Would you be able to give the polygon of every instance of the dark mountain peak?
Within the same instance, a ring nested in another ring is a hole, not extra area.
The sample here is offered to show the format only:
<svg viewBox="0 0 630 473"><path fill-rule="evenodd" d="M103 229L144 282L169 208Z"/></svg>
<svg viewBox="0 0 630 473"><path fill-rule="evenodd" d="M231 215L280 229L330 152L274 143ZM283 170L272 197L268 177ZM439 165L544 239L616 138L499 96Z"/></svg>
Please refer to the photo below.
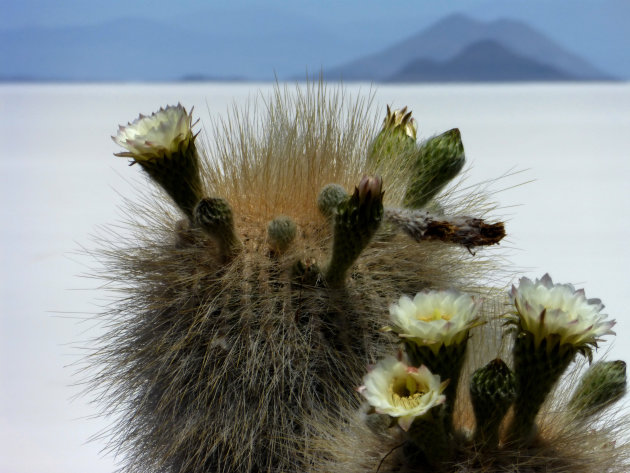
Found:
<svg viewBox="0 0 630 473"><path fill-rule="evenodd" d="M539 81L576 80L565 72L518 54L494 40L483 39L468 46L452 58L441 62L423 59L419 59L412 61L391 77L389 81L398 82L483 82Z"/></svg>
<svg viewBox="0 0 630 473"><path fill-rule="evenodd" d="M438 30L445 28L462 28L476 27L483 26L484 23L469 16L465 14L461 13L455 13L448 15L437 21L427 28L425 31Z"/></svg>
<svg viewBox="0 0 630 473"><path fill-rule="evenodd" d="M516 56L513 52L502 44L495 40L489 39L483 39L469 45L462 51L453 57L450 61L459 61L464 58L471 59L497 58L510 57Z"/></svg>
<svg viewBox="0 0 630 473"><path fill-rule="evenodd" d="M561 47L555 42L522 21L504 18L489 22L480 21L461 14L454 14L446 17L423 30L375 54L363 57L327 71L326 77L334 79L376 81L385 80L415 60L424 60L442 62L449 60L464 52L468 55L472 51L466 51L470 46L483 41L493 41L496 47L503 47L514 53L547 66L551 69L564 72L565 76L581 80L602 80L610 78L589 64L583 59Z"/></svg>

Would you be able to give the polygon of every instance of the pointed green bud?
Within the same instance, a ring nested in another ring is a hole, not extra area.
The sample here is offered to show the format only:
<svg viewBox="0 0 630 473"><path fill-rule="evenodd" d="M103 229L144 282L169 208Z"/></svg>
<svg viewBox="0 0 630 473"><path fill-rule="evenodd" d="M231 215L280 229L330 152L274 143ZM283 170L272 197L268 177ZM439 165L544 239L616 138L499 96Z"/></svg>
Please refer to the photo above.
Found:
<svg viewBox="0 0 630 473"><path fill-rule="evenodd" d="M347 200L349 196L344 188L337 184L328 184L322 188L317 198L317 206L321 213L329 220L333 218L336 213L339 206L341 204Z"/></svg>
<svg viewBox="0 0 630 473"><path fill-rule="evenodd" d="M452 129L438 136L429 139L420 147L412 167L412 175L404 199L403 204L408 208L422 208L442 190L461 170L465 162L465 155L460 133L458 129Z"/></svg>
<svg viewBox="0 0 630 473"><path fill-rule="evenodd" d="M356 188L352 196L340 205L335 216L333 245L331 259L325 271L325 280L329 286L335 287L343 285L348 270L368 244L381 223L383 212L383 202L382 181L380 177L364 177Z"/></svg>
<svg viewBox="0 0 630 473"><path fill-rule="evenodd" d="M470 387L470 393L477 424L475 434L475 441L480 445L492 448L498 446L499 434L499 426L516 396L516 381L514 375L506 364L502 360L497 358L475 372L472 377Z"/></svg>
<svg viewBox="0 0 630 473"><path fill-rule="evenodd" d="M583 376L570 401L568 407L573 411L581 414L592 415L601 411L623 397L626 391L626 363L620 360L615 361L603 361L595 363L591 366Z"/></svg>
<svg viewBox="0 0 630 473"><path fill-rule="evenodd" d="M225 199L219 198L209 198L207 197L200 200L195 208L194 213L195 224L210 236L217 241L220 253L224 260L229 260L243 247L235 232L234 223L232 210L229 204Z"/></svg>
<svg viewBox="0 0 630 473"><path fill-rule="evenodd" d="M369 168L376 169L382 163L399 160L410 154L414 150L416 145L417 125L415 119L411 118L412 112L407 110L407 106L399 110L392 111L388 104L387 109L387 113L381 130L377 136L372 142L369 149L367 163Z"/></svg>
<svg viewBox="0 0 630 473"><path fill-rule="evenodd" d="M278 216L269 223L267 229L269 244L273 252L280 253L285 252L296 236L297 232L297 227L294 221L290 218L286 216Z"/></svg>

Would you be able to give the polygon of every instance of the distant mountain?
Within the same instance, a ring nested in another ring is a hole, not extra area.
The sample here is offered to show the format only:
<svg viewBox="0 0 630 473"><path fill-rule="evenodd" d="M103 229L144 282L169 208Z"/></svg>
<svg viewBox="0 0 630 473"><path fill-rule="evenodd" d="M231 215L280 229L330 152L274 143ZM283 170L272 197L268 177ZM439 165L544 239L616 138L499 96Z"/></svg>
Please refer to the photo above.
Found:
<svg viewBox="0 0 630 473"><path fill-rule="evenodd" d="M516 54L558 71L578 80L606 80L612 78L595 68L583 59L561 47L543 34L521 22L513 20L500 20L489 22L478 21L460 14L446 17L428 28L379 52L324 71L326 79L334 79L370 81L386 81L414 61L421 60L442 62L452 59L472 45L484 41L491 41Z"/></svg>
<svg viewBox="0 0 630 473"><path fill-rule="evenodd" d="M419 59L411 62L389 78L390 82L477 82L542 81L575 80L575 77L558 69L541 63L515 53L495 41L489 40L482 40L469 46L449 60L441 62L428 59Z"/></svg>
<svg viewBox="0 0 630 473"><path fill-rule="evenodd" d="M236 77L252 80L273 80L275 75L282 78L301 72L305 75L307 66L313 66L313 70L319 70L326 57L332 57L329 52L338 47L340 36L313 22L281 29L260 11L248 12L232 17L227 13L211 20L204 30L189 29L185 23L127 18L88 26L32 27L0 31L0 78L22 78L54 80L119 81L135 80L162 81L179 80L183 77L207 77L216 80L229 80ZM323 38L314 45L313 37Z"/></svg>
<svg viewBox="0 0 630 473"><path fill-rule="evenodd" d="M386 45L381 36L372 33L374 22L345 27L341 18L328 21L330 15L309 18L308 11L297 12L283 9L277 0L275 9L264 6L242 10L231 4L209 8L205 15L193 15L188 22L181 18L155 20L124 18L91 25L47 27L25 27L0 30L0 80L140 81L219 80L244 80L303 79L308 71L318 74L324 64L338 64L371 50L375 43ZM607 76L519 21L504 20L484 23L459 14L445 18L410 38L397 42L381 52L338 67L324 69L326 79L385 81L415 60L447 61L474 43L483 40L492 40L513 52L564 72L578 79L603 79ZM404 37L398 29L394 38ZM380 6L394 15L400 14Z"/></svg>

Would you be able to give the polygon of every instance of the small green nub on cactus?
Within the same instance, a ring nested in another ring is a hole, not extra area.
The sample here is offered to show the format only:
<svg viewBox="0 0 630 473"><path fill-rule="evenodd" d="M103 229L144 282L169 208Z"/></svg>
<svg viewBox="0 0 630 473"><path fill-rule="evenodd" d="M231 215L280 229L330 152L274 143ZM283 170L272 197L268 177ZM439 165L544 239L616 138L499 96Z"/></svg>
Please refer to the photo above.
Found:
<svg viewBox="0 0 630 473"><path fill-rule="evenodd" d="M595 363L591 366L583 376L568 405L569 409L577 413L584 415L593 415L601 411L623 397L626 391L627 380L626 379L626 363L620 360L615 361L603 361Z"/></svg>
<svg viewBox="0 0 630 473"><path fill-rule="evenodd" d="M407 106L399 110L392 111L388 104L387 109L387 113L381 130L371 144L368 153L367 163L370 168L377 168L382 163L386 163L402 156L410 154L415 150L416 144L417 126L415 121L411 116L413 112L407 110Z"/></svg>
<svg viewBox="0 0 630 473"><path fill-rule="evenodd" d="M344 188L337 184L328 184L322 188L317 198L317 206L321 213L329 220L333 219L339 206L348 199L349 196Z"/></svg>
<svg viewBox="0 0 630 473"><path fill-rule="evenodd" d="M475 433L475 442L482 447L493 448L497 446L499 438L499 426L516 396L516 381L514 375L506 364L502 360L497 358L481 368L475 371L471 379L470 390L471 399L477 423Z"/></svg>
<svg viewBox="0 0 630 473"><path fill-rule="evenodd" d="M465 154L460 132L455 128L428 140L419 148L415 162L412 165L412 175L403 202L406 208L422 208L442 190L446 184L452 180L461 170L465 162Z"/></svg>
<svg viewBox="0 0 630 473"><path fill-rule="evenodd" d="M200 228L218 242L220 253L224 260L229 260L243 247L235 232L232 209L227 201L221 198L211 198L207 197L200 200L194 210L194 221Z"/></svg>
<svg viewBox="0 0 630 473"><path fill-rule="evenodd" d="M278 253L284 253L286 250L295 238L297 233L297 227L294 221L290 217L284 216L278 216L269 222L267 229L268 241L272 251Z"/></svg>
<svg viewBox="0 0 630 473"><path fill-rule="evenodd" d="M379 226L383 215L383 202L382 181L380 177L364 177L356 188L352 196L339 206L334 223L334 235L331 259L324 273L324 278L329 287L338 287L343 285L347 271L368 244Z"/></svg>

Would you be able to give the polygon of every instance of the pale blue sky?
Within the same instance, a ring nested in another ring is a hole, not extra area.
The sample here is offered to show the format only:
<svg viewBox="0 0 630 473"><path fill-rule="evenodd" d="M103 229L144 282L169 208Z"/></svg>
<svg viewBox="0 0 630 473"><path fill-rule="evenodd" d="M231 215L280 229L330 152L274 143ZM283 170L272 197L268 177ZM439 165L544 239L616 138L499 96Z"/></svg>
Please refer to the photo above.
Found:
<svg viewBox="0 0 630 473"><path fill-rule="evenodd" d="M234 17L233 13L256 16L260 11L265 13L266 28L273 27L279 32L286 28L299 31L302 23L306 26L314 24L334 30L336 34L357 30L357 25L365 25L366 39L366 50L373 51L373 45L388 40L390 44L415 33L450 13L461 12L482 20L501 18L520 19L538 29L570 50L582 56L602 70L630 77L630 35L627 25L630 15L630 2L626 0L448 0L360 0L337 1L332 0L180 0L176 2L170 0L0 0L0 30L34 26L55 27L74 25L93 25L119 19L139 18L158 21L196 32L214 28L213 18ZM233 29L238 30L240 25L234 24Z"/></svg>

